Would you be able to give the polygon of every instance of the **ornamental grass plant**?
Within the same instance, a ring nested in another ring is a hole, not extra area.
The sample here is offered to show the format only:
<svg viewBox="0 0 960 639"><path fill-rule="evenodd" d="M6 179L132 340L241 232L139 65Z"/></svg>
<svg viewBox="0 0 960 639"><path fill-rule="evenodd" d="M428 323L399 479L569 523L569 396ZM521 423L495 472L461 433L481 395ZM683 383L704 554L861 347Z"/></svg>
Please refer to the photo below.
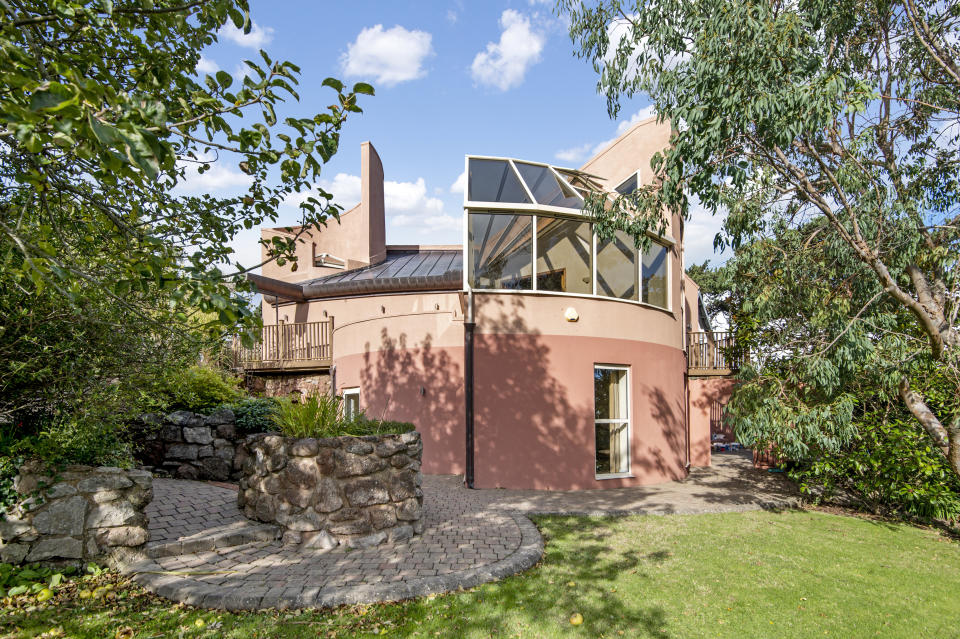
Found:
<svg viewBox="0 0 960 639"><path fill-rule="evenodd" d="M353 415L346 415L343 397L314 392L295 401L291 398L280 398L273 414L273 421L278 430L286 436L298 438L315 438L395 434L407 432L414 430L413 423L369 419L362 410Z"/></svg>

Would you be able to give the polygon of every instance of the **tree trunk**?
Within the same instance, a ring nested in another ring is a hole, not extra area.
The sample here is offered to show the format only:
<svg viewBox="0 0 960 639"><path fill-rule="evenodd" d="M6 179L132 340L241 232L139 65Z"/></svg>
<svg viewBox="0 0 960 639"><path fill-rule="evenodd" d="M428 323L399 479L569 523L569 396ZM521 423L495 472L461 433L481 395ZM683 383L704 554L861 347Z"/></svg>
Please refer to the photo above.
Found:
<svg viewBox="0 0 960 639"><path fill-rule="evenodd" d="M920 393L911 389L908 378L902 377L899 387L899 393L908 409L920 423L943 452L955 474L960 478L960 415L956 416L946 428L929 408Z"/></svg>

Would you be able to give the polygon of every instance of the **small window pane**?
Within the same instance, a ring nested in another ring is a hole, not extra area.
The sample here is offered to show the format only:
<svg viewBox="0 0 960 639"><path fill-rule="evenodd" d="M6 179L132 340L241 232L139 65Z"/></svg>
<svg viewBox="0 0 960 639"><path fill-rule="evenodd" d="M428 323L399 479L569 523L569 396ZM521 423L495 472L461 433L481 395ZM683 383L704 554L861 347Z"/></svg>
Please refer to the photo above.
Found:
<svg viewBox="0 0 960 639"><path fill-rule="evenodd" d="M638 300L638 274L637 253L632 236L618 230L614 237L608 240L597 239L597 294L605 296L634 300Z"/></svg>
<svg viewBox="0 0 960 639"><path fill-rule="evenodd" d="M638 189L638 180L637 173L635 173L618 186L616 188L617 192L623 195L629 195Z"/></svg>
<svg viewBox="0 0 960 639"><path fill-rule="evenodd" d="M508 163L501 160L489 160L469 159L468 200L474 201L521 203L531 203L518 178Z"/></svg>
<svg viewBox="0 0 960 639"><path fill-rule="evenodd" d="M620 474L629 472L629 453L628 428L627 424L602 423L604 424L596 424L596 462L595 471L597 475L612 474Z"/></svg>
<svg viewBox="0 0 960 639"><path fill-rule="evenodd" d="M642 268L642 301L657 306L664 308L668 307L667 267L668 251L666 247L654 243L644 252Z"/></svg>
<svg viewBox="0 0 960 639"><path fill-rule="evenodd" d="M592 231L589 223L539 216L538 221L537 252L537 290L568 292L586 294L592 294Z"/></svg>
<svg viewBox="0 0 960 639"><path fill-rule="evenodd" d="M480 289L523 289L528 290L532 288L532 217L522 215L473 213L469 215L468 232L471 286Z"/></svg>
<svg viewBox="0 0 960 639"><path fill-rule="evenodd" d="M595 371L595 419L627 419L627 394L626 383L627 371L623 369L617 369L597 367Z"/></svg>
<svg viewBox="0 0 960 639"><path fill-rule="evenodd" d="M567 187L560 183L547 167L520 162L514 162L527 186L538 203L548 205L581 209L583 203L577 195Z"/></svg>

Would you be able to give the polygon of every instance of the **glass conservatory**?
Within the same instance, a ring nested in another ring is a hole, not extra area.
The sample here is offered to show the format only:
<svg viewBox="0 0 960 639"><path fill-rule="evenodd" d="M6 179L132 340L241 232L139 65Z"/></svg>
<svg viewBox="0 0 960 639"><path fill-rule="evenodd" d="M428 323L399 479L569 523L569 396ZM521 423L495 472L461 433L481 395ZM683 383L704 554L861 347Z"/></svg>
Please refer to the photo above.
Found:
<svg viewBox="0 0 960 639"><path fill-rule="evenodd" d="M602 188L596 177L579 171L513 159L468 156L465 201L465 286L475 290L506 292L535 292L615 298L669 309L669 250L674 241L665 237L656 237L646 251L639 251L630 236L619 231L612 239L598 239L589 217L583 212L584 195ZM616 188L618 192L626 194L637 188L636 174Z"/></svg>

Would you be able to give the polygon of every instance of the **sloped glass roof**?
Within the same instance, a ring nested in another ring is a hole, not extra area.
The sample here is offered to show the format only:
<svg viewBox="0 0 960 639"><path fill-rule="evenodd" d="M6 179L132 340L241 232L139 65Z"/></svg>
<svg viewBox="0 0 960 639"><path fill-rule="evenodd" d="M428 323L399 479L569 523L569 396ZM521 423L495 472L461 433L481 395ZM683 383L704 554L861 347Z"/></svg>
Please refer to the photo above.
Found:
<svg viewBox="0 0 960 639"><path fill-rule="evenodd" d="M584 203L582 192L570 182L569 178L576 174L567 169L560 169L544 164L503 159L469 157L468 163L467 201L478 203L506 203L550 206L581 210Z"/></svg>

